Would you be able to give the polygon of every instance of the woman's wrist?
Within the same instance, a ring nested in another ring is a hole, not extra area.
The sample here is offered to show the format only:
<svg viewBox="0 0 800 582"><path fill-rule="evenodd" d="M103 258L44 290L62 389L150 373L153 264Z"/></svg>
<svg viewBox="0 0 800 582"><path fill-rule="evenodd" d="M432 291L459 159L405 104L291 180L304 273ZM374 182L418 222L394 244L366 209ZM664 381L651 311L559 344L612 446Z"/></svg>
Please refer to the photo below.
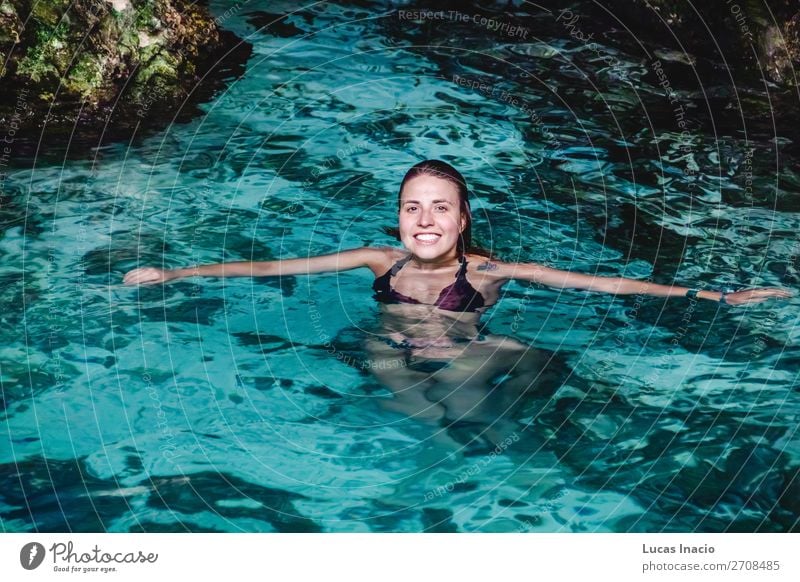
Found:
<svg viewBox="0 0 800 582"><path fill-rule="evenodd" d="M723 304L727 304L726 299L726 291L706 291L692 288L686 291L685 296L696 301L699 298L713 300Z"/></svg>
<svg viewBox="0 0 800 582"><path fill-rule="evenodd" d="M172 269L164 271L165 279L170 280L176 279L188 276L191 274L191 269L184 269L178 268L180 269Z"/></svg>

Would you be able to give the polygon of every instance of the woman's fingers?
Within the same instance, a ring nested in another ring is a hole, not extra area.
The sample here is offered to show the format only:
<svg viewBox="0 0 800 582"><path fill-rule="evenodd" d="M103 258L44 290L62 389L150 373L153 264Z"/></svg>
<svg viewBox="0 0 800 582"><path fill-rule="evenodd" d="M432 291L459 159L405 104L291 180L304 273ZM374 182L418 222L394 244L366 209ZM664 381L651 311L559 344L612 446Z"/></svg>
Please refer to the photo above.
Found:
<svg viewBox="0 0 800 582"><path fill-rule="evenodd" d="M141 269L134 269L125 274L123 279L123 283L127 284L131 284L137 282L140 274Z"/></svg>
<svg viewBox="0 0 800 582"><path fill-rule="evenodd" d="M726 302L732 305L751 304L760 303L765 301L770 298L790 298L795 296L794 292L786 289L768 288L755 288L757 289L745 290L726 294Z"/></svg>
<svg viewBox="0 0 800 582"><path fill-rule="evenodd" d="M148 267L138 268L128 272L123 279L124 284L128 285L137 284L157 283L164 280L164 272L159 269Z"/></svg>
<svg viewBox="0 0 800 582"><path fill-rule="evenodd" d="M144 268L139 268L131 271L126 274L123 280L126 284L138 283L142 282L146 280L148 275L147 273L148 269Z"/></svg>
<svg viewBox="0 0 800 582"><path fill-rule="evenodd" d="M773 297L786 298L794 296L790 291L782 289L755 289L752 293L764 298Z"/></svg>

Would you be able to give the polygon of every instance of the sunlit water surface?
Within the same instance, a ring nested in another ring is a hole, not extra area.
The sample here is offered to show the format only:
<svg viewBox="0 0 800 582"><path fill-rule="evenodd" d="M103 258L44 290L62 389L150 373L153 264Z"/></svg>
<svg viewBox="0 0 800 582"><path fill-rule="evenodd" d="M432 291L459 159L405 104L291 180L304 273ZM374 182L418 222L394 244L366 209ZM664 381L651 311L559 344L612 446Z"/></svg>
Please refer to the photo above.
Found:
<svg viewBox="0 0 800 582"><path fill-rule="evenodd" d="M447 159L464 173L472 187L476 238L503 260L540 262L564 269L697 286L797 286L798 180L791 136L774 137L766 124L743 131L743 121L707 80L707 105L690 66L673 57L661 59L687 112L684 136L647 56L576 42L547 10L522 20L532 30L527 39L513 38L468 23L415 24L379 4L355 8L319 4L273 23L293 6L252 0L222 23L255 45L247 71L190 123L90 152L78 160L18 161L7 182L2 218L2 428L0 440L0 523L5 531L790 531L800 518L797 300L726 309L709 302L539 289L514 281L484 318L492 334L510 336L549 357L559 384L529 394L487 441L487 422L435 426L382 406L393 395L360 362L378 314L368 270L284 279L189 279L141 289L121 286L122 274L135 267L297 257L366 245L397 245L380 228L395 224L395 192L405 168L428 157ZM708 116L728 110L712 127Z"/></svg>

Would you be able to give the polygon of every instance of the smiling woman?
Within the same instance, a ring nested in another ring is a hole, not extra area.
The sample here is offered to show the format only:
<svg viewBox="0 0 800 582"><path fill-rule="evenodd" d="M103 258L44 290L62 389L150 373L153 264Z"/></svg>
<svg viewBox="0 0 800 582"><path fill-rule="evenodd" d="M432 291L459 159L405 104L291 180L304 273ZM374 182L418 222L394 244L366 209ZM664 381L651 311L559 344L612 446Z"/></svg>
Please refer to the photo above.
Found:
<svg viewBox="0 0 800 582"><path fill-rule="evenodd" d="M427 160L413 166L403 178L398 197L398 229L389 231L401 241L404 248L364 247L321 256L272 261L223 263L173 270L142 268L128 272L123 279L126 284L158 283L192 275L223 277L248 276L278 276L341 271L367 267L374 273L374 298L382 304L379 328L362 342L369 356L369 370L394 394L392 399L380 401L383 407L426 422L451 423L467 421L485 423L487 439L499 441L512 430L503 419L517 409L530 391L544 395L560 383L546 364L553 361L553 356L508 337L488 333L480 323L481 315L498 300L502 287L512 279L528 281L556 288L572 288L616 294L636 294L666 297L685 296L734 304L757 303L771 297L786 298L792 294L780 289L756 289L729 294L617 277L602 277L554 269L535 263L508 263L493 259L490 254L472 246L471 228L472 220L467 186L462 174L443 161Z"/></svg>
<svg viewBox="0 0 800 582"><path fill-rule="evenodd" d="M232 277L279 276L343 271L365 267L370 268L376 276L376 299L385 303L407 303L422 304L453 312L466 312L484 310L495 303L504 284L513 279L532 282L556 288L571 288L615 294L636 294L665 297L685 297L705 299L735 305L761 302L771 297L787 298L793 295L790 291L776 288L759 288L728 293L670 285L662 285L620 277L588 275L550 268L536 263L508 263L491 259L486 252L472 246L471 230L472 220L466 181L455 168L441 160L426 160L415 165L405 175L399 191L399 229L390 231L403 243L405 250L383 247L364 247L321 256L273 261L253 261L222 263L170 270L147 267L134 269L124 276L124 284L154 284L189 276ZM396 277L394 288L389 284L390 277Z"/></svg>

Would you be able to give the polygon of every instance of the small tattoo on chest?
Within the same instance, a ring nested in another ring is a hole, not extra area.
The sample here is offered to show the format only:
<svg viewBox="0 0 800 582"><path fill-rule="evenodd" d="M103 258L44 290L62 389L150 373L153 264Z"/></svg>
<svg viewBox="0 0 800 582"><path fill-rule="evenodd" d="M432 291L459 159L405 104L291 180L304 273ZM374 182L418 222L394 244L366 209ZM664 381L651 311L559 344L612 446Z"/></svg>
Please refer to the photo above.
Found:
<svg viewBox="0 0 800 582"><path fill-rule="evenodd" d="M490 261L486 261L486 262L478 266L476 270L481 271L493 271L497 269L497 264L494 263Z"/></svg>

